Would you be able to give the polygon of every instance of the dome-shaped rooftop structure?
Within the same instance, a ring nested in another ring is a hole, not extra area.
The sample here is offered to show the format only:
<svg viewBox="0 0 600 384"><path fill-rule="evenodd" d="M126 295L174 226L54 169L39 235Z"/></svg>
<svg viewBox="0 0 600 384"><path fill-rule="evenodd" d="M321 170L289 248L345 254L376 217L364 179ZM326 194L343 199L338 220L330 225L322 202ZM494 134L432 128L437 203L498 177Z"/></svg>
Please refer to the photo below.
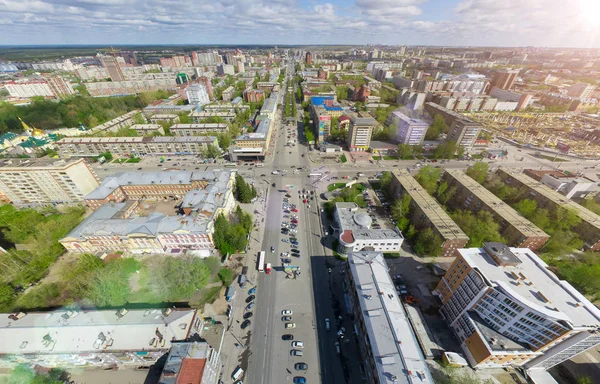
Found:
<svg viewBox="0 0 600 384"><path fill-rule="evenodd" d="M358 225L365 228L370 228L372 221L371 217L368 214L364 213L357 213L353 215L354 222Z"/></svg>

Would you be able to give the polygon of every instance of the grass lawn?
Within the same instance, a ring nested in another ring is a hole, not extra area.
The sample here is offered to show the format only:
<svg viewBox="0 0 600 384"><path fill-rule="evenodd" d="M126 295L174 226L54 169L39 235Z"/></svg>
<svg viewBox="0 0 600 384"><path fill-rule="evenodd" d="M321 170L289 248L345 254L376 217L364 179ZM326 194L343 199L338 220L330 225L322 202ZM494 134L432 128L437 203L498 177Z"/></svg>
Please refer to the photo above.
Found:
<svg viewBox="0 0 600 384"><path fill-rule="evenodd" d="M536 157L548 160L554 162L563 162L570 161L559 157L551 156L540 154L536 156Z"/></svg>
<svg viewBox="0 0 600 384"><path fill-rule="evenodd" d="M137 157L132 157L128 159L127 158L126 163L137 163L141 162L141 158Z"/></svg>
<svg viewBox="0 0 600 384"><path fill-rule="evenodd" d="M376 161L378 161L382 159L382 157L380 156L372 156L372 159Z"/></svg>
<svg viewBox="0 0 600 384"><path fill-rule="evenodd" d="M383 160L397 160L399 159L398 156L392 156L386 155L382 157L385 159Z"/></svg>
<svg viewBox="0 0 600 384"><path fill-rule="evenodd" d="M127 162L128 158L118 158L113 161L113 163L121 164Z"/></svg>
<svg viewBox="0 0 600 384"><path fill-rule="evenodd" d="M384 253L384 258L397 258L401 257L400 253Z"/></svg>
<svg viewBox="0 0 600 384"><path fill-rule="evenodd" d="M345 187L346 183L332 183L334 184L330 184L327 189L328 189L329 192L331 192L337 189L339 189Z"/></svg>
<svg viewBox="0 0 600 384"><path fill-rule="evenodd" d="M342 163L346 163L347 162L347 158L346 158L345 154L341 156L340 155L340 160Z"/></svg>

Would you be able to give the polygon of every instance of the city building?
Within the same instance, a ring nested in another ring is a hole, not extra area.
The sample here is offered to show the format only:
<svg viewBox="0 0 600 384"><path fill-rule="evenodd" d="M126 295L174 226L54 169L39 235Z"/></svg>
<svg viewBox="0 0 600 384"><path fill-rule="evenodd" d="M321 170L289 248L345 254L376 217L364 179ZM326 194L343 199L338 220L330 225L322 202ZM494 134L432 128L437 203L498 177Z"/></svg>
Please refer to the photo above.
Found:
<svg viewBox="0 0 600 384"><path fill-rule="evenodd" d="M221 63L217 65L217 73L219 76L232 75L232 77L235 73L234 65Z"/></svg>
<svg viewBox="0 0 600 384"><path fill-rule="evenodd" d="M313 60L312 54L310 52L306 52L305 59L305 64L307 65L311 65Z"/></svg>
<svg viewBox="0 0 600 384"><path fill-rule="evenodd" d="M102 82L95 82L85 83L86 88L91 96L95 97L127 95L160 90L174 90L177 88L176 77L174 76L166 78L153 78L155 74L146 74L147 78L143 80L110 81Z"/></svg>
<svg viewBox="0 0 600 384"><path fill-rule="evenodd" d="M595 90L595 86L587 83L577 83L570 86L566 95L577 98L582 98L586 99L588 98L592 98L592 94Z"/></svg>
<svg viewBox="0 0 600 384"><path fill-rule="evenodd" d="M259 102L264 99L264 92L263 90L245 89L243 93L244 100L247 102L253 102L255 103Z"/></svg>
<svg viewBox="0 0 600 384"><path fill-rule="evenodd" d="M176 342L172 344L159 380L158 382L162 384L218 384L220 373L222 363L218 352L207 343L194 341L195 342Z"/></svg>
<svg viewBox="0 0 600 384"><path fill-rule="evenodd" d="M568 199L576 198L579 199L586 198L587 195L591 193L595 194L599 182L590 179L584 176L570 175L566 175L559 172L554 172L543 175L539 181L553 190L562 194Z"/></svg>
<svg viewBox="0 0 600 384"><path fill-rule="evenodd" d="M547 234L521 215L511 207L496 196L490 191L460 170L456 170L446 169L441 179L447 183L449 188L456 188L456 191L449 204L458 209L466 209L474 212L483 211L491 212L496 222L500 225L500 233L509 245L521 248L528 248L535 251L541 248L549 238Z"/></svg>
<svg viewBox="0 0 600 384"><path fill-rule="evenodd" d="M236 111L215 111L211 110L205 111L200 111L194 108L189 115L193 123L204 123L206 119L215 118L220 118L230 122L235 119L236 115Z"/></svg>
<svg viewBox="0 0 600 384"><path fill-rule="evenodd" d="M343 109L341 105L336 101L334 97L328 96L315 96L311 98L311 104L318 106L323 106L325 112L332 118L339 117L343 114Z"/></svg>
<svg viewBox="0 0 600 384"><path fill-rule="evenodd" d="M195 136L211 134L217 134L224 133L228 131L228 124L222 123L205 123L201 124L175 124L170 127L169 130L174 136Z"/></svg>
<svg viewBox="0 0 600 384"><path fill-rule="evenodd" d="M518 70L506 70L502 69L497 71L493 74L492 79L490 85L490 89L493 89L495 87L506 90L510 90L512 87L516 79L519 72Z"/></svg>
<svg viewBox="0 0 600 384"><path fill-rule="evenodd" d="M76 94L70 82L66 80L61 76L55 75L57 76L50 76L45 79L53 93L55 97L60 98L67 97Z"/></svg>
<svg viewBox="0 0 600 384"><path fill-rule="evenodd" d="M575 232L584 240L586 248L596 251L600 249L600 216L580 205L568 199L563 195L521 173L501 167L497 169L496 174L499 177L508 185L515 187L524 192L527 197L536 201L539 207L554 210L560 207L572 210L581 218L581 223L571 229Z"/></svg>
<svg viewBox="0 0 600 384"><path fill-rule="evenodd" d="M397 102L404 107L413 110L422 110L424 106L426 100L427 94L423 92L419 92L412 90L409 88L401 88L398 95Z"/></svg>
<svg viewBox="0 0 600 384"><path fill-rule="evenodd" d="M9 94L10 97L17 98L30 98L36 96L50 97L54 97L55 95L48 82L41 80L37 80L33 81L9 81L2 84L4 88Z"/></svg>
<svg viewBox="0 0 600 384"><path fill-rule="evenodd" d="M126 80L125 76L122 70L119 62L116 57L108 55L100 57L102 64L106 69L110 78L114 82L121 82Z"/></svg>
<svg viewBox="0 0 600 384"><path fill-rule="evenodd" d="M240 98L238 103L235 99L230 102L219 102L203 106L202 109L207 112L222 112L235 113L244 112L250 109L250 106L242 104Z"/></svg>
<svg viewBox="0 0 600 384"><path fill-rule="evenodd" d="M367 151L370 147L372 135L377 121L368 114L358 113L360 114L351 114L350 118L350 122L348 126L348 131L347 140L348 150L352 152L357 151Z"/></svg>
<svg viewBox="0 0 600 384"><path fill-rule="evenodd" d="M176 137L168 136L160 136L156 137L97 137L75 138L64 138L54 143L61 157L96 157L105 152L110 152L114 155L119 156L140 156L151 155L155 156L170 155L200 155L211 145L218 147L217 137L210 136Z"/></svg>
<svg viewBox="0 0 600 384"><path fill-rule="evenodd" d="M88 81L93 80L93 81L106 79L110 77L108 71L105 67L93 66L86 66L88 67L76 68L75 73L82 81Z"/></svg>
<svg viewBox="0 0 600 384"><path fill-rule="evenodd" d="M493 87L489 95L496 98L500 101L511 102L518 102L515 110L520 111L528 107L532 101L533 95L531 94L521 94L502 89L497 87ZM503 109L502 105L496 108L496 110Z"/></svg>
<svg viewBox="0 0 600 384"><path fill-rule="evenodd" d="M317 105L311 104L310 110L311 118L313 121L314 126L314 130L316 134L316 139L317 144L325 143L327 139L330 135L331 125L331 116L328 114L323 105Z"/></svg>
<svg viewBox="0 0 600 384"><path fill-rule="evenodd" d="M73 203L82 202L85 196L99 186L99 180L92 170L83 159L69 161L54 159L6 159L0 161L0 190L1 200L15 204L42 204Z"/></svg>
<svg viewBox="0 0 600 384"><path fill-rule="evenodd" d="M548 369L600 343L600 311L572 286L552 273L550 267L528 248L512 248L500 243L485 243L482 248L459 249L457 257L433 292L442 302L441 313L461 342L461 347L471 365L478 368L493 368L515 366L523 366L530 369Z"/></svg>
<svg viewBox="0 0 600 384"><path fill-rule="evenodd" d="M71 253L90 253L123 252L134 255L152 253L189 254L202 257L209 257L214 249L212 238L214 222L219 214L229 215L235 206L233 191L235 171L209 171L199 172L177 171L165 171L161 172L137 172L121 173L104 179L100 186L85 197L85 203L95 211L59 242Z"/></svg>
<svg viewBox="0 0 600 384"><path fill-rule="evenodd" d="M115 132L122 128L131 126L144 119L139 110L135 110L124 114L118 117L108 121L104 123L91 128L87 133L92 134L107 132Z"/></svg>
<svg viewBox="0 0 600 384"><path fill-rule="evenodd" d="M144 108L143 111L144 116L149 117L154 115L173 114L188 114L198 109L195 105L174 105L166 103L162 103L157 105L150 105Z"/></svg>
<svg viewBox="0 0 600 384"><path fill-rule="evenodd" d="M202 84L192 84L185 88L186 97L189 103L195 105L204 105L210 103L210 98L205 86Z"/></svg>
<svg viewBox="0 0 600 384"><path fill-rule="evenodd" d="M482 128L481 123L469 120L470 119L460 119L462 120L457 120L450 126L449 133L447 136L446 141L455 142L458 147L461 147L468 151L472 148L476 141L479 135Z"/></svg>
<svg viewBox="0 0 600 384"><path fill-rule="evenodd" d="M371 228L372 224L372 219L364 210L360 209L356 203L348 202L336 202L335 207L334 216L335 222L332 226L339 240L338 252L342 254L364 251L372 251L388 253L392 253L399 252L404 239L399 230L395 227L392 229L377 229Z"/></svg>
<svg viewBox="0 0 600 384"><path fill-rule="evenodd" d="M228 87L222 91L222 99L226 101L230 101L235 93L235 88L234 90L233 86L230 86Z"/></svg>
<svg viewBox="0 0 600 384"><path fill-rule="evenodd" d="M393 111L391 117L391 123L395 126L396 140L399 144L407 144L413 146L422 144L424 140L429 124L423 120L412 118L399 111Z"/></svg>
<svg viewBox="0 0 600 384"><path fill-rule="evenodd" d="M350 305L355 323L353 331L356 335L362 360L354 362L361 365L365 376L363 380L370 384L383 384L412 383L433 384L434 382L419 343L413 331L412 325L406 310L401 302L389 273L389 269L381 252L354 252L348 254L348 268L350 273L345 274L349 293L349 298L353 305ZM342 343L342 350L347 343Z"/></svg>
<svg viewBox="0 0 600 384"><path fill-rule="evenodd" d="M149 136L156 133L163 135L165 134L164 128L161 125L157 124L135 124L129 127L130 131L131 130L137 131L135 132L140 136Z"/></svg>
<svg viewBox="0 0 600 384"><path fill-rule="evenodd" d="M148 117L147 118L148 121L153 124L157 124L165 122L167 123L174 124L179 123L180 119L179 115L175 114L155 114Z"/></svg>
<svg viewBox="0 0 600 384"><path fill-rule="evenodd" d="M69 310L61 310L49 312L8 313L0 314L0 336L3 341L0 345L0 368L12 368L20 364L34 365L46 368L88 368L107 369L149 367L156 363L169 349L175 341L184 340L202 332L204 321L201 315L196 309L167 309Z"/></svg>
<svg viewBox="0 0 600 384"><path fill-rule="evenodd" d="M397 199L406 193L410 196L409 212L411 224L418 230L426 228L432 229L434 233L438 235L442 241L442 256L447 257L454 256L457 249L465 246L469 239L468 237L431 195L414 179L408 171L404 170L393 170L392 175L391 189L393 194Z"/></svg>
<svg viewBox="0 0 600 384"><path fill-rule="evenodd" d="M192 62L189 56L185 55L181 55L177 56L173 56L169 58L160 58L160 65L161 67L170 68L179 68L188 66L192 66Z"/></svg>
<svg viewBox="0 0 600 384"><path fill-rule="evenodd" d="M268 151L269 146L272 134L273 121L266 116L258 122L255 132L250 132L244 133L235 138L234 143L229 146L229 156L231 161L248 160L264 160Z"/></svg>

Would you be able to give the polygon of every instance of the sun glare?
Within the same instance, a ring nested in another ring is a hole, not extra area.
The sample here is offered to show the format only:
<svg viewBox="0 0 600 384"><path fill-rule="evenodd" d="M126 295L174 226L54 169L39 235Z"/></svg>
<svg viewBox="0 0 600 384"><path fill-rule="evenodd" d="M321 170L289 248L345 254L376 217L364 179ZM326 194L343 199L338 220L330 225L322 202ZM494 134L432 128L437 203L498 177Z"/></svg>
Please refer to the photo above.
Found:
<svg viewBox="0 0 600 384"><path fill-rule="evenodd" d="M588 26L595 27L600 27L600 0L581 0L581 16L583 20Z"/></svg>

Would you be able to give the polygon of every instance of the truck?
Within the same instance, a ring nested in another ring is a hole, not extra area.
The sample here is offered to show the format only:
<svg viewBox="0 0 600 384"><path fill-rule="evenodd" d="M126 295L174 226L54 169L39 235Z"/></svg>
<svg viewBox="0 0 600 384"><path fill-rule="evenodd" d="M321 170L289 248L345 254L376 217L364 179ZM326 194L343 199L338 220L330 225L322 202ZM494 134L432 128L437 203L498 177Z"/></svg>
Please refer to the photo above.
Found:
<svg viewBox="0 0 600 384"><path fill-rule="evenodd" d="M266 274L270 274L272 269L272 267L271 263L267 263L265 269Z"/></svg>
<svg viewBox="0 0 600 384"><path fill-rule="evenodd" d="M265 252L266 251L260 251L258 255L257 270L260 272L264 270Z"/></svg>
<svg viewBox="0 0 600 384"><path fill-rule="evenodd" d="M226 301L230 302L235 296L236 292L236 286L232 284L227 289L225 294L226 298Z"/></svg>

